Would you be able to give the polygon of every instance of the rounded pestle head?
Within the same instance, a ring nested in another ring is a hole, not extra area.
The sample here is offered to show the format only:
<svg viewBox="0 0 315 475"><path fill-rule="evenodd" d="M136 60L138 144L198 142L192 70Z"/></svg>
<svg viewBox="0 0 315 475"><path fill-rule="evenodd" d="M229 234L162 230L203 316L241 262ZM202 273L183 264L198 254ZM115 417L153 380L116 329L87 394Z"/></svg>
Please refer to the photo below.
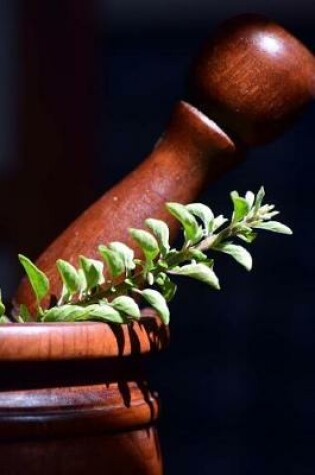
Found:
<svg viewBox="0 0 315 475"><path fill-rule="evenodd" d="M214 38L205 45L193 67L189 85L189 100L235 139L248 146L263 144L277 137L299 114L304 107L315 95L315 60L313 54L288 32L276 24L262 16L254 15L243 15L234 18L221 26Z"/></svg>

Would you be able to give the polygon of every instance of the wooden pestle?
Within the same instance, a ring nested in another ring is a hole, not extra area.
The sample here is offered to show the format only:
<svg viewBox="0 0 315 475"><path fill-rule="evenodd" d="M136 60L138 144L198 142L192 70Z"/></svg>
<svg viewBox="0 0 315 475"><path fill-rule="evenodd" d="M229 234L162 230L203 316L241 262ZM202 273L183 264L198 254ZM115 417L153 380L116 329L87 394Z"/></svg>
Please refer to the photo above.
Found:
<svg viewBox="0 0 315 475"><path fill-rule="evenodd" d="M127 227L143 227L144 220L150 216L168 221L173 237L176 230L176 224L164 208L165 201L176 201L185 203L194 201L203 188L237 164L243 158L245 148L267 142L278 136L288 126L315 94L315 61L313 55L297 40L282 28L264 17L253 15L243 15L230 20L221 27L214 38L206 44L192 70L187 102L179 102L175 107L169 125L152 152L141 165L105 194L70 225L48 248L37 260L37 265L49 276L51 283L51 294L58 294L61 284L54 262L59 258L65 259L76 265L80 254L98 258L97 245L115 240L123 241L135 247L128 235ZM32 308L35 299L25 278L19 286L15 299L16 303L25 303Z"/></svg>

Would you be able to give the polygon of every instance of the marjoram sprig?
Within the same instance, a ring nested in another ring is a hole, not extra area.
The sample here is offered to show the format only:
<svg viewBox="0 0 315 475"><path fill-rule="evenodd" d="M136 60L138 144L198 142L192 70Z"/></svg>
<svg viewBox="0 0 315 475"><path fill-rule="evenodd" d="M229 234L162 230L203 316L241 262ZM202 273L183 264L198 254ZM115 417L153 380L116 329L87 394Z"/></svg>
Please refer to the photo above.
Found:
<svg viewBox="0 0 315 475"><path fill-rule="evenodd" d="M167 304L174 296L177 290L177 286L173 279L180 275L204 282L214 289L220 289L219 280L214 270L214 256L217 251L228 254L246 269L252 270L252 258L247 249L235 241L242 241L250 245L255 239L259 229L285 234L292 234L292 230L280 222L272 220L279 212L275 210L274 205L262 204L265 194L262 186L256 195L249 190L243 198L236 190L230 194L233 205L233 210L230 221L222 215L215 217L211 209L202 203L193 203L186 205L178 203L167 203L166 207L170 214L180 222L183 232L183 245L178 249L170 247L168 225L163 221L149 217L145 222L146 230L130 228L129 233L142 252L142 259L136 258L133 249L121 242L112 242L107 245L100 244L98 248L101 260L78 256L78 269L68 262L60 259L55 263L63 284L57 305L44 310L41 305L42 300L48 295L50 286L48 277L25 256L19 254L19 259L25 270L34 293L37 304L36 321L45 322L101 321L119 324L141 319L139 298L154 309L165 324L169 323L170 312ZM19 315L13 319L21 323L33 319L25 305L21 305ZM10 321L4 314L5 309L0 297L0 316L3 323Z"/></svg>

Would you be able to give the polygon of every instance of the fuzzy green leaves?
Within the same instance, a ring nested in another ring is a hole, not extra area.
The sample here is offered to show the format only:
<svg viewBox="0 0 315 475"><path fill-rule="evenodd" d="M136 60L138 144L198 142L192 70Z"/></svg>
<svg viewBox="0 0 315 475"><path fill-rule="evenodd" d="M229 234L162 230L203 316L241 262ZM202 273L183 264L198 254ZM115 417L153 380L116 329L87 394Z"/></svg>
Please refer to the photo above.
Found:
<svg viewBox="0 0 315 475"><path fill-rule="evenodd" d="M170 271L171 274L184 276L193 278L209 285L215 289L219 290L220 288L219 280L218 279L212 268L202 263L198 263L194 264L188 264Z"/></svg>
<svg viewBox="0 0 315 475"><path fill-rule="evenodd" d="M26 305L22 304L21 304L19 308L19 318L21 322L27 322L32 320L31 314L30 313Z"/></svg>
<svg viewBox="0 0 315 475"><path fill-rule="evenodd" d="M243 219L248 213L250 209L250 206L248 201L244 198L240 196L239 195L237 191L233 191L230 195L232 200L234 209L233 211L232 222L234 223L239 221Z"/></svg>
<svg viewBox="0 0 315 475"><path fill-rule="evenodd" d="M256 239L257 235L257 233L251 228L245 224L239 224L236 229L235 236L249 244L250 244Z"/></svg>
<svg viewBox="0 0 315 475"><path fill-rule="evenodd" d="M43 312L42 321L49 322L57 322L102 321L110 323L126 323L131 320L140 318L140 310L136 302L131 297L121 296L114 299L110 304L105 300L101 300L97 303L84 306L73 304L65 304L60 306L56 306Z"/></svg>
<svg viewBox="0 0 315 475"><path fill-rule="evenodd" d="M48 322L57 322L101 321L113 323L123 323L126 321L119 312L109 305L105 303L100 303L98 304L93 304L83 307L79 305L66 304L59 307L57 306L45 311L41 321Z"/></svg>
<svg viewBox="0 0 315 475"><path fill-rule="evenodd" d="M199 218L202 222L204 229L205 234L208 234L213 228L213 224L214 216L212 210L207 206L201 203L192 203L187 205L186 204L186 209L195 216Z"/></svg>
<svg viewBox="0 0 315 475"><path fill-rule="evenodd" d="M33 291L35 295L37 303L39 310L41 310L40 305L41 300L48 294L49 290L49 281L47 277L41 270L37 268L35 264L31 262L32 261L20 253L18 256L20 262L24 268L27 275Z"/></svg>
<svg viewBox="0 0 315 475"><path fill-rule="evenodd" d="M165 272L161 272L157 275L156 282L156 283L159 287L163 296L167 302L173 299L177 289L176 285Z"/></svg>
<svg viewBox="0 0 315 475"><path fill-rule="evenodd" d="M109 243L109 248L113 251L119 254L123 260L127 273L132 270L135 269L136 265L134 262L134 251L129 247L125 244L117 241Z"/></svg>
<svg viewBox="0 0 315 475"><path fill-rule="evenodd" d="M220 215L215 218L214 217L212 231L214 232L216 231L223 226L223 224L227 223L228 221L229 220L222 215Z"/></svg>
<svg viewBox="0 0 315 475"><path fill-rule="evenodd" d="M161 294L161 293L155 290L151 289L147 289L143 290L139 290L137 291L156 311L165 325L168 325L170 316L169 308L168 307L165 299Z"/></svg>
<svg viewBox="0 0 315 475"><path fill-rule="evenodd" d="M219 245L214 249L218 250L224 253L228 254L232 257L247 270L250 271L252 268L252 258L249 252L243 247L242 246L233 244L229 242L227 242Z"/></svg>
<svg viewBox="0 0 315 475"><path fill-rule="evenodd" d="M177 287L172 278L189 277L204 283L215 289L220 289L219 280L213 269L214 263L211 253L216 250L227 254L249 271L252 267L252 257L244 247L233 241L239 239L250 245L256 237L259 229L284 234L292 234L291 228L271 219L279 213L274 209L274 205L262 204L265 194L263 187L255 194L249 190L243 197L236 190L231 193L233 208L232 218L229 222L223 215L215 216L209 207L201 203L182 204L169 202L166 206L170 214L181 223L184 235L184 243L179 249L171 248L169 241L169 229L167 223L158 219L149 218L144 222L148 230L130 228L129 233L142 252L144 258L135 258L134 251L124 243L116 241L97 247L102 260L80 256L78 269L65 260L59 259L56 264L63 283L62 293L56 306L46 310L40 308L40 302L49 293L49 281L45 274L40 270L26 256L18 255L26 272L35 295L38 307L37 320L48 322L69 322L98 321L119 324L141 319L141 312L138 302L133 297L134 293L140 295L142 300L157 312L164 324L168 324L170 315L167 303L174 297ZM27 321L31 317L22 304L17 321ZM0 322L6 321L4 306L0 297ZM105 282L104 271L107 279Z"/></svg>
<svg viewBox="0 0 315 475"><path fill-rule="evenodd" d="M124 256L120 253L113 250L104 245L100 245L98 249L101 255L102 256L106 263L112 278L115 278L125 272L125 265Z"/></svg>
<svg viewBox="0 0 315 475"><path fill-rule="evenodd" d="M147 260L151 261L158 255L159 251L159 246L157 241L152 234L146 231L140 229L130 228L128 231L131 236L137 243L142 250Z"/></svg>
<svg viewBox="0 0 315 475"><path fill-rule="evenodd" d="M61 277L63 284L62 294L61 296L60 303L63 303L65 301L71 300L72 296L81 290L82 286L82 275L68 262L64 260L60 259L56 262L57 268Z"/></svg>
<svg viewBox="0 0 315 475"><path fill-rule="evenodd" d="M150 219L150 218L145 221L146 226L151 230L156 239L158 243L159 249L160 250L162 255L165 256L166 253L170 250L169 239L169 230L168 226L164 221L155 219Z"/></svg>
<svg viewBox="0 0 315 475"><path fill-rule="evenodd" d="M253 208L255 213L257 213L262 204L262 202L265 196L265 192L264 187L260 187L260 188L254 200L254 204Z"/></svg>
<svg viewBox="0 0 315 475"><path fill-rule="evenodd" d="M106 263L107 267L112 278L114 279L118 277L124 273L126 277L136 266L134 259L134 251L129 247L123 243L119 242L111 242L108 246L102 245L99 246L98 249L102 257Z"/></svg>
<svg viewBox="0 0 315 475"><path fill-rule="evenodd" d="M119 324L126 323L126 319L124 315L111 306L105 303L100 303L98 304L91 305L87 307L88 313L84 319L87 320L97 321L101 321L109 323Z"/></svg>
<svg viewBox="0 0 315 475"><path fill-rule="evenodd" d="M68 304L63 304L65 305L52 307L51 309L45 310L42 319L43 322L65 322L78 320L82 316L87 313L87 309L80 306Z"/></svg>
<svg viewBox="0 0 315 475"><path fill-rule="evenodd" d="M166 206L168 210L182 225L184 229L184 233L186 242L189 241L194 243L201 238L202 232L200 227L193 214L188 210L186 206L178 203L167 203Z"/></svg>
<svg viewBox="0 0 315 475"><path fill-rule="evenodd" d="M290 235L292 234L292 230L287 226L279 222L275 221L270 221L266 222L262 222L253 226L253 228L259 229L263 229L269 231L277 233Z"/></svg>
<svg viewBox="0 0 315 475"><path fill-rule="evenodd" d="M128 296L120 296L116 298L111 302L112 307L118 311L123 313L127 316L131 317L134 319L139 319L140 317L140 311L139 307L135 301L134 300L134 299Z"/></svg>
<svg viewBox="0 0 315 475"><path fill-rule="evenodd" d="M82 270L83 271L86 284L86 290L89 291L102 284L105 282L103 271L104 266L102 262L94 259L90 259L80 255L79 259Z"/></svg>
<svg viewBox="0 0 315 475"><path fill-rule="evenodd" d="M0 318L2 318L4 316L5 312L6 308L5 310L5 306L2 300L2 294L0 289Z"/></svg>

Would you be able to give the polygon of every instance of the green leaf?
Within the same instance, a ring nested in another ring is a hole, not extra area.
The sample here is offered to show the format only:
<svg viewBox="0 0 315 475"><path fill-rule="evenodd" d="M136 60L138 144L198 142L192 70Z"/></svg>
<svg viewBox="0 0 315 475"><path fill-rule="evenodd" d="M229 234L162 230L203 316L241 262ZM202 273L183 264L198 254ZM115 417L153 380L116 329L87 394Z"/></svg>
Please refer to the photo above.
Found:
<svg viewBox="0 0 315 475"><path fill-rule="evenodd" d="M19 253L18 257L20 262L24 268L36 298L38 306L39 306L41 300L46 296L49 291L49 281L46 275L39 269L36 266L32 261L25 256Z"/></svg>
<svg viewBox="0 0 315 475"><path fill-rule="evenodd" d="M179 203L167 203L166 206L168 210L182 225L184 229L185 237L186 241L196 242L198 240L202 237L202 231L195 218L193 214L183 205Z"/></svg>
<svg viewBox="0 0 315 475"><path fill-rule="evenodd" d="M3 315L0 318L0 324L5 324L12 323L10 319L7 316Z"/></svg>
<svg viewBox="0 0 315 475"><path fill-rule="evenodd" d="M156 219L150 218L145 220L145 223L149 228L152 232L156 238L161 252L164 256L170 249L169 238L169 230L168 226L164 221Z"/></svg>
<svg viewBox="0 0 315 475"><path fill-rule="evenodd" d="M172 281L171 280L167 274L163 272L159 273L156 279L156 283L158 284L161 289L162 294L168 303L174 296L176 292L177 288L177 285Z"/></svg>
<svg viewBox="0 0 315 475"><path fill-rule="evenodd" d="M156 311L159 315L162 321L165 325L168 325L170 316L169 309L168 307L165 299L161 293L155 290L151 289L146 289L142 291L138 290L135 289L134 291L142 295L142 296Z"/></svg>
<svg viewBox="0 0 315 475"><path fill-rule="evenodd" d="M256 239L257 235L258 234L251 229L251 228L245 225L240 225L238 228L239 231L237 232L236 236L240 239L241 239L247 243L251 243Z"/></svg>
<svg viewBox="0 0 315 475"><path fill-rule="evenodd" d="M44 311L41 321L46 322L69 322L74 321L79 318L82 317L88 313L87 308L76 305L68 304L54 307L50 309Z"/></svg>
<svg viewBox="0 0 315 475"><path fill-rule="evenodd" d="M251 209L254 204L255 198L255 194L251 191L247 191L245 195L245 198L248 204L250 209Z"/></svg>
<svg viewBox="0 0 315 475"><path fill-rule="evenodd" d="M129 228L129 233L132 237L135 240L142 250L147 260L153 260L159 253L159 246L157 241L154 236L150 233L141 229Z"/></svg>
<svg viewBox="0 0 315 475"><path fill-rule="evenodd" d="M190 277L203 282L218 290L220 289L220 286L218 278L213 270L213 269L202 263L195 264L188 264L168 272L172 274Z"/></svg>
<svg viewBox="0 0 315 475"><path fill-rule="evenodd" d="M101 261L87 258L83 256L79 257L81 267L84 273L86 284L87 290L91 290L97 286L103 284L105 281L103 273L104 264Z"/></svg>
<svg viewBox="0 0 315 475"><path fill-rule="evenodd" d="M228 221L229 220L222 215L220 215L213 219L213 224L212 228L213 232L220 228L222 225Z"/></svg>
<svg viewBox="0 0 315 475"><path fill-rule="evenodd" d="M131 288L135 287L137 286L135 280L132 278L127 278L124 280L124 284Z"/></svg>
<svg viewBox="0 0 315 475"><path fill-rule="evenodd" d="M115 309L111 306L105 303L91 305L86 308L90 311L84 318L84 320L90 320L103 321L105 322L121 324L126 322L125 318L119 311ZM82 317L79 319L82 321Z"/></svg>
<svg viewBox="0 0 315 475"><path fill-rule="evenodd" d="M275 211L277 210L270 212L266 213L261 216L261 219L265 220L269 220L275 216L279 214L279 211Z"/></svg>
<svg viewBox="0 0 315 475"><path fill-rule="evenodd" d="M57 268L63 281L64 289L63 293L67 293L72 296L80 290L81 280L79 275L75 267L68 262L59 258L56 263Z"/></svg>
<svg viewBox="0 0 315 475"><path fill-rule="evenodd" d="M186 206L186 207L190 213L199 218L202 222L205 230L207 234L212 230L214 215L211 209L207 206L201 203L192 203L187 205Z"/></svg>
<svg viewBox="0 0 315 475"><path fill-rule="evenodd" d="M140 311L139 307L135 301L134 300L134 299L128 296L119 296L112 301L110 305L116 310L117 310L124 313L129 316L134 318L135 319L139 319L141 315L140 316Z"/></svg>
<svg viewBox="0 0 315 475"><path fill-rule="evenodd" d="M162 269L168 269L169 265L168 266L168 262L163 259L159 259L157 262L157 266Z"/></svg>
<svg viewBox="0 0 315 475"><path fill-rule="evenodd" d="M234 222L234 223L242 220L248 213L250 209L250 207L248 201L244 198L239 196L238 192L237 191L233 191L230 195L233 203L234 208L232 221Z"/></svg>
<svg viewBox="0 0 315 475"><path fill-rule="evenodd" d="M81 293L86 291L87 289L87 285L86 278L84 272L82 268L78 268L80 269L77 269L78 276L80 283L80 296L81 294Z"/></svg>
<svg viewBox="0 0 315 475"><path fill-rule="evenodd" d="M134 262L134 251L130 247L125 244L118 241L114 241L109 244L108 247L112 250L120 254L124 261L125 269L126 267L127 271L133 270L136 266Z"/></svg>
<svg viewBox="0 0 315 475"><path fill-rule="evenodd" d="M261 222L258 224L253 225L253 228L261 229L277 233L285 234L289 235L293 234L292 230L287 226L279 222L275 221L270 221L266 222Z"/></svg>
<svg viewBox="0 0 315 475"><path fill-rule="evenodd" d="M103 245L99 245L98 249L101 255L104 259L108 267L110 273L113 278L114 278L120 275L125 272L125 261L124 257L121 253L111 249Z"/></svg>
<svg viewBox="0 0 315 475"><path fill-rule="evenodd" d="M254 212L256 213L261 206L263 200L265 196L265 191L263 186L261 186L256 196L254 207Z"/></svg>
<svg viewBox="0 0 315 475"><path fill-rule="evenodd" d="M25 304L21 304L19 308L19 316L20 316L22 321L25 322L31 320L31 315L28 308Z"/></svg>
<svg viewBox="0 0 315 475"><path fill-rule="evenodd" d="M193 259L197 261L198 262L200 262L208 260L208 258L206 254L199 250L197 249L191 248L186 251L187 255L187 260L189 259Z"/></svg>
<svg viewBox="0 0 315 475"><path fill-rule="evenodd" d="M6 308L5 310L5 306L2 300L2 293L0 289L0 317L1 317L5 314Z"/></svg>
<svg viewBox="0 0 315 475"><path fill-rule="evenodd" d="M274 213L278 214L280 213L274 210L275 206L276 205L270 204L265 204L259 208L259 212L258 212L261 219L265 219L263 220L269 219L270 215L271 215Z"/></svg>
<svg viewBox="0 0 315 475"><path fill-rule="evenodd" d="M250 254L244 247L230 243L225 243L213 249L218 250L224 253L231 255L235 260L249 271L251 270L252 266L252 258Z"/></svg>
<svg viewBox="0 0 315 475"><path fill-rule="evenodd" d="M108 304L103 302L98 304L94 304L84 307L77 305L66 304L59 307L55 307L44 311L44 314L41 320L44 322L61 322L84 321L102 321L118 323L124 323L124 319L119 312Z"/></svg>

